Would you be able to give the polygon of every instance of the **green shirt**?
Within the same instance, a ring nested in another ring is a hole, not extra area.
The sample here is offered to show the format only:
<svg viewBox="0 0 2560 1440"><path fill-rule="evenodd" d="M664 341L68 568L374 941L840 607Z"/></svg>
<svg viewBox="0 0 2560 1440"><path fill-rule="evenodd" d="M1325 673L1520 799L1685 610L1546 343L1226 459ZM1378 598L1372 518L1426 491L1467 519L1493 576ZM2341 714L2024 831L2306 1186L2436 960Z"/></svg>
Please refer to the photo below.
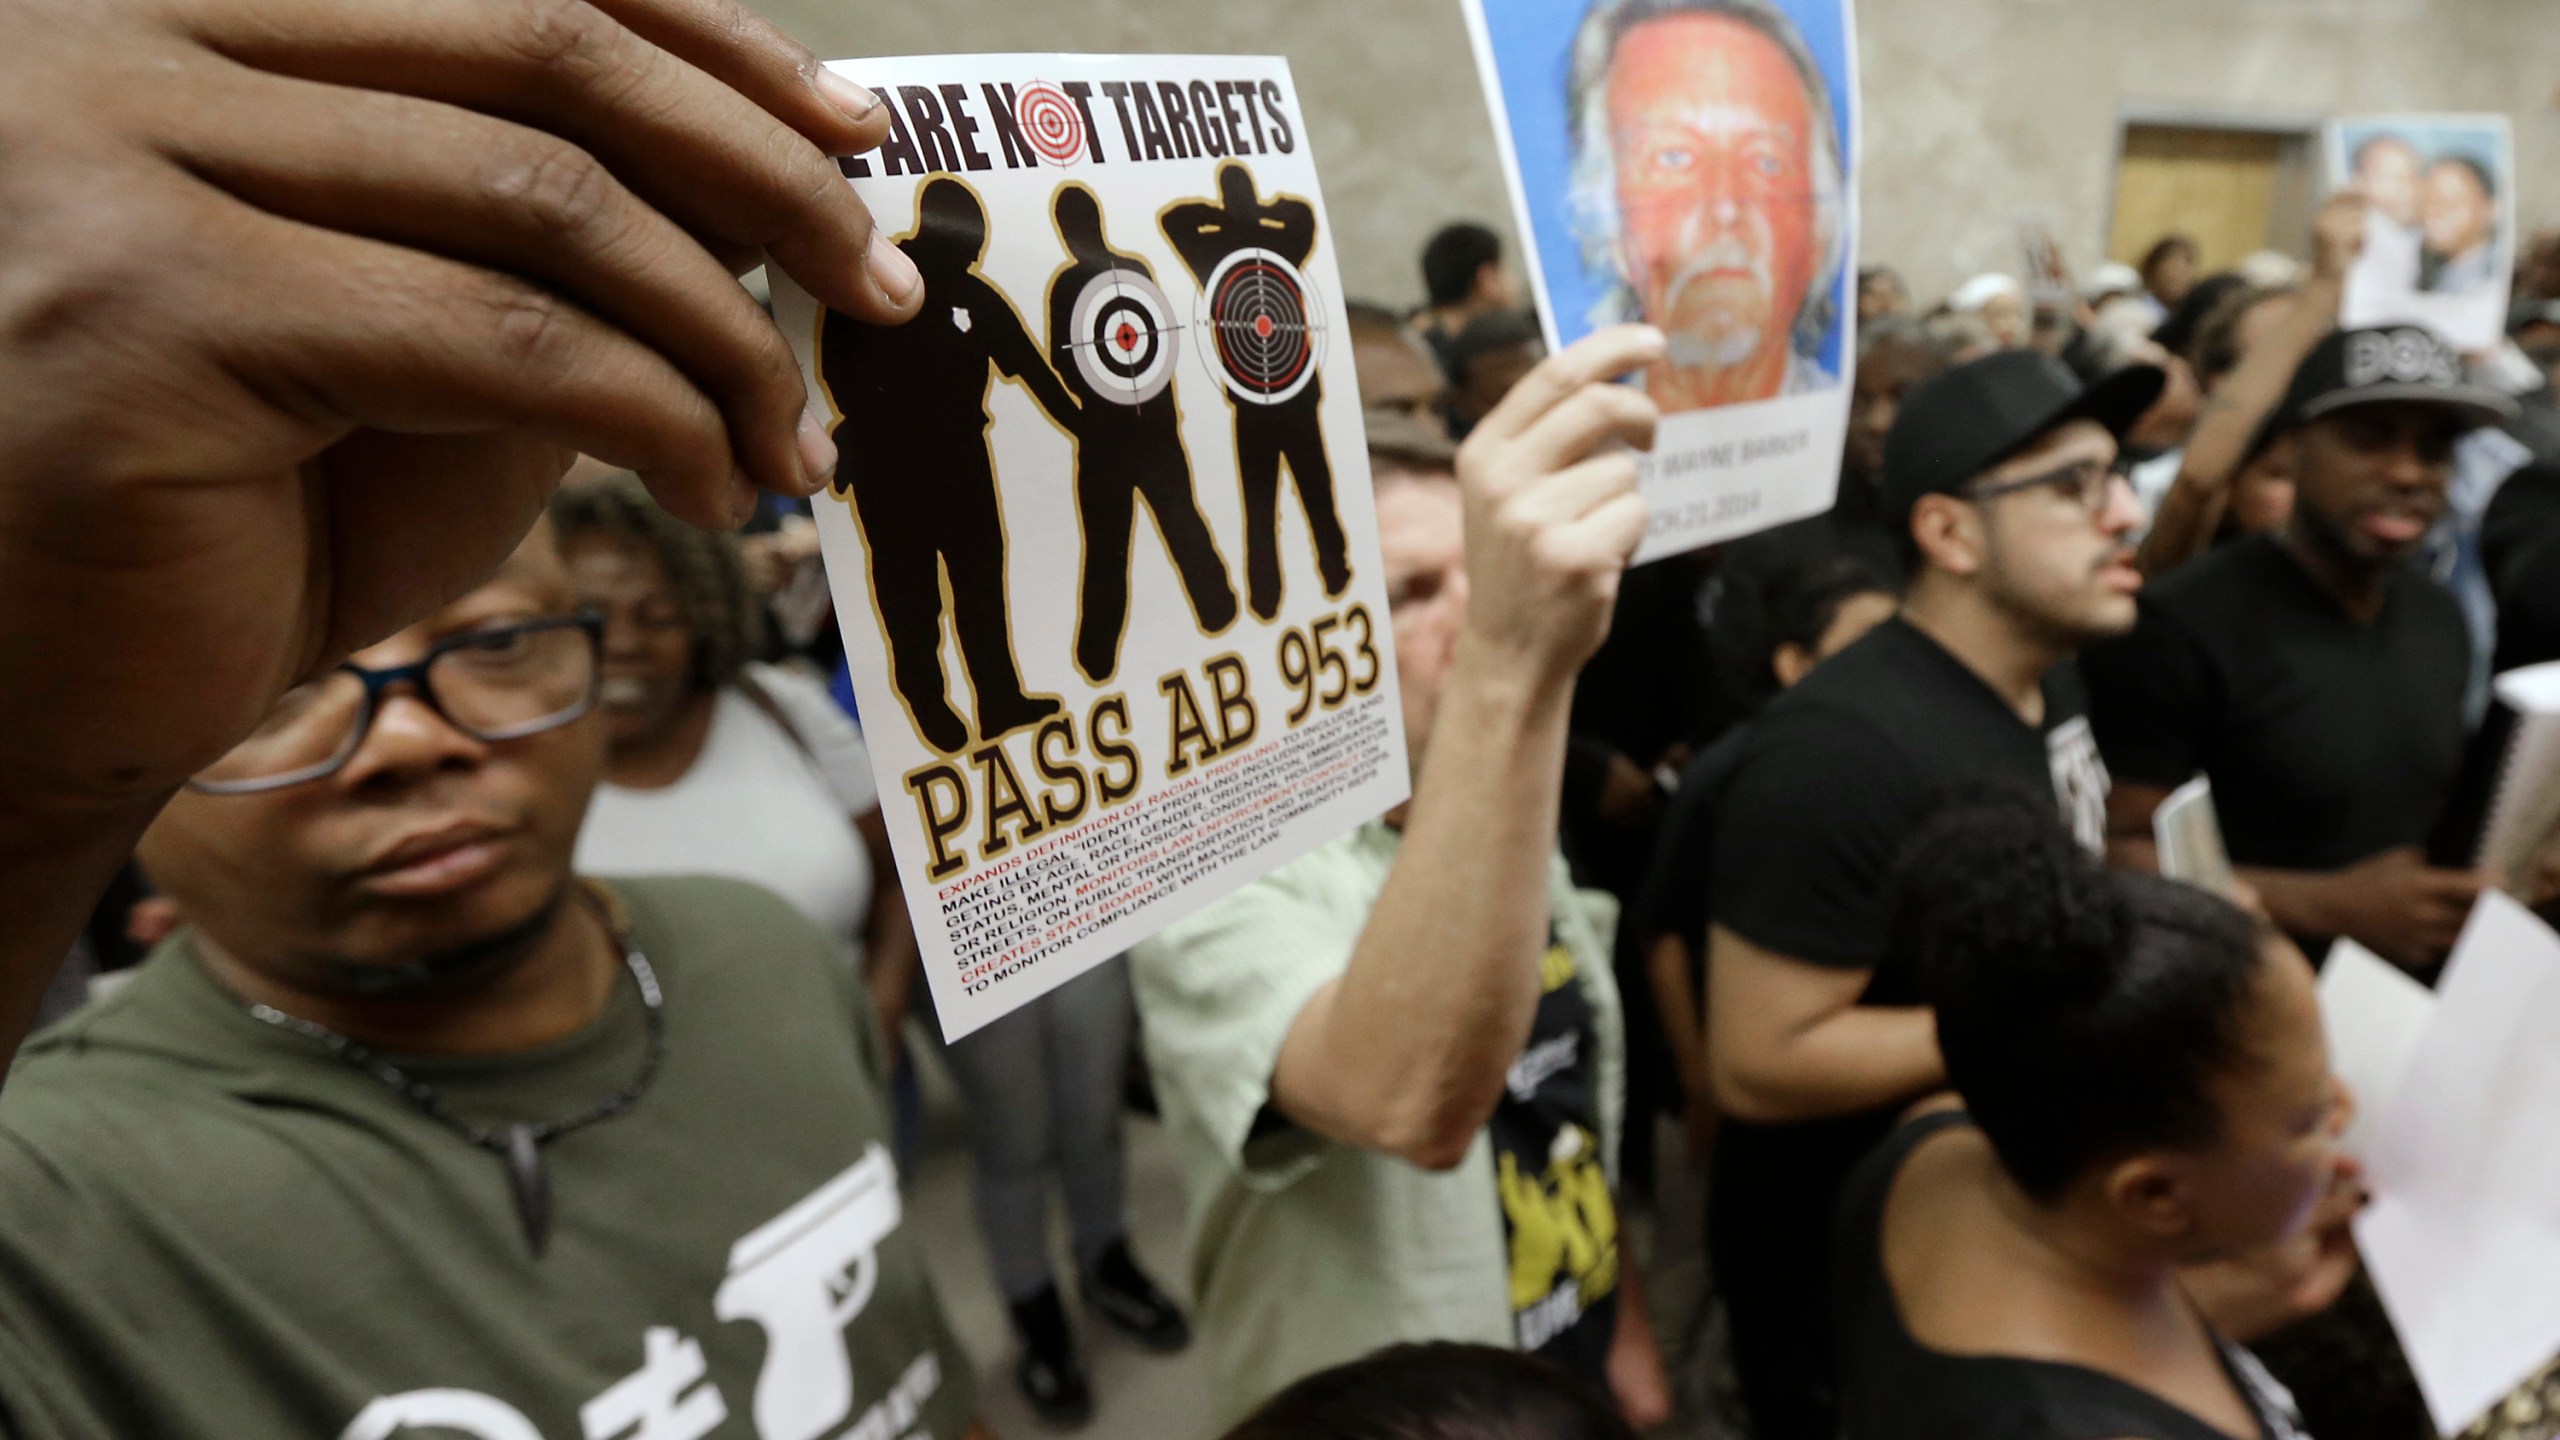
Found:
<svg viewBox="0 0 2560 1440"><path fill-rule="evenodd" d="M1516 1338L1503 1206L1488 1138L1480 1133L1462 1164L1444 1173L1328 1141L1296 1127L1261 1124L1282 1039L1312 993L1342 974L1400 847L1399 832L1374 822L1179 922L1132 951L1132 970L1159 1101L1188 1189L1194 1292L1218 1425L1227 1425L1294 1380L1393 1342L1444 1339L1512 1346ZM1560 859L1551 859L1550 920L1592 1008L1603 1154L1613 1172L1623 1093L1623 1029L1605 938L1613 922L1608 897L1574 890Z"/></svg>
<svg viewBox="0 0 2560 1440"><path fill-rule="evenodd" d="M660 979L667 1036L662 1069L632 1109L545 1145L554 1213L546 1254L532 1255L501 1162L314 1040L258 1022L207 977L183 933L152 956L128 985L36 1038L0 1093L0 1435L345 1440L957 1440L974 1416L973 1380L930 1292L920 1252L902 1218L868 1005L832 943L785 903L746 884L692 878L617 882L636 947ZM643 1005L626 977L600 1020L558 1044L508 1057L401 1062L474 1122L532 1121L576 1113L628 1083L645 1053Z"/></svg>

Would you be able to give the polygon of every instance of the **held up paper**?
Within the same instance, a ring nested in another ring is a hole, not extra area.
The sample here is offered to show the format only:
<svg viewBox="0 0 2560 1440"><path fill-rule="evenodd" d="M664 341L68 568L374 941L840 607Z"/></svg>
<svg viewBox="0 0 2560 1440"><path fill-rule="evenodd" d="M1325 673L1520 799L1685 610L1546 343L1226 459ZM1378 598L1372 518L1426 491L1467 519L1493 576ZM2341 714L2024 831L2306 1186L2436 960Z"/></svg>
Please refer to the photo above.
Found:
<svg viewBox="0 0 2560 1440"><path fill-rule="evenodd" d="M2363 246L2342 296L2340 324L2350 328L2408 321L2424 324L2464 351L2493 350L2503 338L2513 264L2516 202L2509 122L2502 114L2421 114L2346 117L2329 122L2325 136L2331 185L2361 185L2370 200Z"/></svg>
<svg viewBox="0 0 2560 1440"><path fill-rule="evenodd" d="M2441 1433L2454 1435L2560 1351L2560 1048L2550 1038L2560 1026L2560 938L2513 899L2492 890L2482 895L2442 975L2433 1013L2404 1078L2376 1121L2365 1169L2375 1200L2355 1223L2359 1243Z"/></svg>
<svg viewBox="0 0 2560 1440"><path fill-rule="evenodd" d="M1675 11L1645 16L1626 0L1466 0L1466 11L1542 322L1552 350L1606 325L1640 319L1667 331L1671 355L1641 377L1665 418L1639 475L1653 514L1638 563L1717 542L1828 509L1837 486L1854 354L1858 99L1850 0L1774 0L1751 15Z"/></svg>
<svg viewBox="0 0 2560 1440"><path fill-rule="evenodd" d="M2199 775L2170 793L2154 811L2153 826L2161 874L2228 897L2236 891L2236 879L2220 828L2209 779Z"/></svg>
<svg viewBox="0 0 2560 1440"><path fill-rule="evenodd" d="M1407 797L1408 777L1360 411L1331 232L1288 66L1278 58L1005 56L863 59L833 67L887 99L892 134L880 152L842 162L853 187L925 277L922 312L904 327L861 326L777 280L774 304L843 455L834 491L816 511L886 821L945 1036L961 1036Z"/></svg>
<svg viewBox="0 0 2560 1440"><path fill-rule="evenodd" d="M2333 1072L2344 1082L2356 1102L2355 1117L2339 1143L2350 1154L2362 1157L2369 1152L2379 1117L2388 1111L2405 1078L2435 1009L2435 997L2424 985L2354 941L2343 939L2333 942L2319 976L2318 995Z"/></svg>
<svg viewBox="0 0 2560 1440"><path fill-rule="evenodd" d="M2526 895L2530 882L2523 869L2560 826L2560 661L2512 669L2494 680L2495 697L2513 713L2514 721L2495 794L2483 830L2476 864L2514 894Z"/></svg>

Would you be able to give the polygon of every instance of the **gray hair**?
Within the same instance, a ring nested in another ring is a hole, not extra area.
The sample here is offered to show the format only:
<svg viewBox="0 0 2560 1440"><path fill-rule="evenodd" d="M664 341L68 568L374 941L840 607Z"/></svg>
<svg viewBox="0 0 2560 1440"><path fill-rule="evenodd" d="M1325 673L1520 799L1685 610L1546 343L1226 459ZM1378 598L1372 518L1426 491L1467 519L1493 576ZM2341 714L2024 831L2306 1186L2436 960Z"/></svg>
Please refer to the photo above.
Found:
<svg viewBox="0 0 2560 1440"><path fill-rule="evenodd" d="M1592 0L1574 37L1567 79L1567 115L1570 162L1569 201L1572 224L1586 268L1617 277L1589 318L1596 325L1637 318L1637 308L1618 256L1621 221L1617 199L1614 148L1608 132L1607 81L1619 42L1636 26L1656 18L1688 14L1731 17L1763 33L1789 58L1799 76L1813 119L1811 168L1820 259L1797 314L1792 343L1798 354L1814 355L1832 328L1838 288L1847 259L1848 235L1842 222L1845 190L1842 143L1826 80L1792 21L1769 0Z"/></svg>

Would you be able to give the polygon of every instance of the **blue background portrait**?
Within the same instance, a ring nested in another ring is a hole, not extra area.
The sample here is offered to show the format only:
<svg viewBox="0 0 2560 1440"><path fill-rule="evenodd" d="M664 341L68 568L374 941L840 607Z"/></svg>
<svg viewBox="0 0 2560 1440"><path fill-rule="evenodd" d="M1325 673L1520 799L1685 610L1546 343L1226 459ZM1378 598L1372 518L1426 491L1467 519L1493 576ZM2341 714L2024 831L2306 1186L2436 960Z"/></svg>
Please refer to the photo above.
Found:
<svg viewBox="0 0 2560 1440"><path fill-rule="evenodd" d="M2488 172L2498 186L2501 206L2512 206L2513 178L2498 127L2469 120L2439 120L2422 117L2387 117L2375 119L2340 121L2339 182L2352 178L2353 155L2367 140L2384 135L2398 136L2420 152L2422 165L2447 156L2468 159Z"/></svg>
<svg viewBox="0 0 2560 1440"><path fill-rule="evenodd" d="M1486 33L1493 52L1534 237L1522 237L1534 245L1560 340L1568 344L1591 331L1590 313L1614 284L1611 276L1585 268L1571 210L1570 118L1566 109L1573 38L1590 6L1573 0L1481 0ZM1843 224L1849 216L1856 189L1855 134L1851 121L1847 55L1848 0L1774 0L1774 6L1792 20L1827 86L1843 158ZM1825 372L1838 376L1847 317L1853 312L1855 253L1840 275L1830 328L1816 356Z"/></svg>

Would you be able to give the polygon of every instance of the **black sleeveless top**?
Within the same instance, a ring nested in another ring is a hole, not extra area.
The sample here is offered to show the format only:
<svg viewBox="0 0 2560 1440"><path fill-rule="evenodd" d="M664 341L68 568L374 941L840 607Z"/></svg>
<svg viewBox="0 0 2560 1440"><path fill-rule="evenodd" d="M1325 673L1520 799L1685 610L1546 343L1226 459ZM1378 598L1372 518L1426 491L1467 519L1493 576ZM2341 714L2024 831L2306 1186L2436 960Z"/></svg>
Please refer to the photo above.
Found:
<svg viewBox="0 0 2560 1440"><path fill-rule="evenodd" d="M2232 1440L2225 1432L2149 1391L2087 1366L2022 1357L1945 1354L1925 1347L1906 1330L1881 1259L1883 1211L1894 1178L1912 1151L1935 1134L1971 1123L1963 1112L1941 1112L1899 1126L1857 1169L1844 1195L1837 1239L1834 1296L1843 1382L1844 1440ZM2224 1368L2256 1418L2259 1440L2305 1440L2290 1396L2247 1351L2215 1335Z"/></svg>

